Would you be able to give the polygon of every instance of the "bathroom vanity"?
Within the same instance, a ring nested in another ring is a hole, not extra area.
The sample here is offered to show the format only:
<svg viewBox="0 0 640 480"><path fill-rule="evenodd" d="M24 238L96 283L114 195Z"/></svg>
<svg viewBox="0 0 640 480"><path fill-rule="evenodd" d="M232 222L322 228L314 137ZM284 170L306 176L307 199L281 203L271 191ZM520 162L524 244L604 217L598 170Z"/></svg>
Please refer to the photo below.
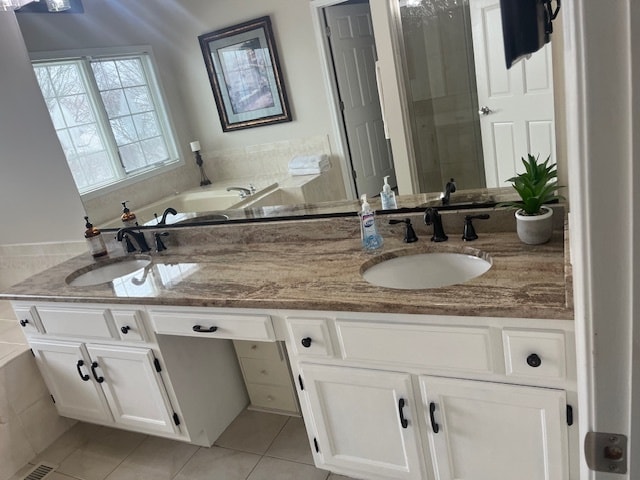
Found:
<svg viewBox="0 0 640 480"><path fill-rule="evenodd" d="M367 479L578 479L576 376L570 272L562 227L556 230L550 244L532 247L521 244L513 231L481 231L479 240L470 244L453 237L445 244L432 245L424 225L416 229L421 241L410 245L402 243L402 226L382 228L386 244L380 258L403 250L465 252L491 260L491 270L464 284L425 290L394 290L365 283L359 269L373 258L360 250L357 222L353 217L240 226L224 225L171 231L169 250L154 256L151 267L105 284L72 288L64 279L91 268L90 257L77 257L14 287L2 297L11 299L60 415L209 446L248 402L246 388L253 389L239 365L252 351L281 340L285 344L297 396L317 466L340 474ZM289 403L274 388L268 394L281 405ZM232 341L250 342L235 347L246 353L235 355ZM446 220L455 226L460 219L452 213Z"/></svg>

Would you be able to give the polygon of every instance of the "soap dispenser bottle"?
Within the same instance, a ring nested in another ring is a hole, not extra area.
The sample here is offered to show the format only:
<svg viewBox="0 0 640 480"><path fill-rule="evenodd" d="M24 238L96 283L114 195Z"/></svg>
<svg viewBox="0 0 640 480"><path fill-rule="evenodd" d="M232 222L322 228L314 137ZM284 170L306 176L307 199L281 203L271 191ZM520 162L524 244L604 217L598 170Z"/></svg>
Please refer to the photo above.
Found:
<svg viewBox="0 0 640 480"><path fill-rule="evenodd" d="M377 230L375 214L367 200L367 195L365 194L361 196L362 202L362 210L359 215L361 228L361 239L363 248L368 251L373 251L382 247L383 243L383 239Z"/></svg>
<svg viewBox="0 0 640 480"><path fill-rule="evenodd" d="M123 207L123 211L121 217L121 219L125 227L133 227L137 226L137 221L136 214L129 209L126 205L127 201L122 202Z"/></svg>
<svg viewBox="0 0 640 480"><path fill-rule="evenodd" d="M380 194L381 199L382 209L385 210L398 209L395 194L388 183L389 176L384 176L384 184L382 190Z"/></svg>
<svg viewBox="0 0 640 480"><path fill-rule="evenodd" d="M88 215L84 217L86 222L85 227L86 227L85 236L91 254L94 258L98 258L107 255L107 249L103 238L101 233L99 229L93 226L89 221Z"/></svg>

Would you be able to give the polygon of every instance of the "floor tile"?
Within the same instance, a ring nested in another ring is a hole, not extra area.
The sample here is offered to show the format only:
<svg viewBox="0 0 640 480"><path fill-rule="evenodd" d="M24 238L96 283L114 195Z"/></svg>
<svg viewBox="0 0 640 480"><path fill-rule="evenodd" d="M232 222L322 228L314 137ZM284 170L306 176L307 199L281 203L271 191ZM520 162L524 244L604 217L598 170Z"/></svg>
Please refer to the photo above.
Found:
<svg viewBox="0 0 640 480"><path fill-rule="evenodd" d="M262 455L265 453L278 434L282 429L287 421L288 417L280 415L254 411L249 410L245 410L238 416L222 434L214 444L218 446L229 448Z"/></svg>
<svg viewBox="0 0 640 480"><path fill-rule="evenodd" d="M104 427L79 421L76 425L62 435L51 445L35 458L31 463L45 462L56 464L61 464L63 460L76 450L84 445L92 438L99 438L101 430L106 429Z"/></svg>
<svg viewBox="0 0 640 480"><path fill-rule="evenodd" d="M63 461L58 469L60 473L66 474L82 480L103 480L145 439L145 435L127 431L113 429L105 427L97 438L93 438L76 450Z"/></svg>
<svg viewBox="0 0 640 480"><path fill-rule="evenodd" d="M106 480L136 480L140 479L171 480L184 466L197 451L199 447L185 443L157 437L148 437L108 476Z"/></svg>
<svg viewBox="0 0 640 480"><path fill-rule="evenodd" d="M248 480L326 480L330 472L311 466L279 459L267 457L263 457L247 479Z"/></svg>
<svg viewBox="0 0 640 480"><path fill-rule="evenodd" d="M245 480L261 458L259 455L231 450L214 446L210 448L200 448L177 475L174 480Z"/></svg>
<svg viewBox="0 0 640 480"><path fill-rule="evenodd" d="M291 461L313 465L314 462L304 423L302 419L298 417L290 417L284 427L278 435L267 451L265 455Z"/></svg>
<svg viewBox="0 0 640 480"><path fill-rule="evenodd" d="M327 480L357 480L350 477L348 477L336 474L330 474Z"/></svg>
<svg viewBox="0 0 640 480"><path fill-rule="evenodd" d="M71 477L57 472L53 472L50 476L48 476L46 480L77 480L73 477Z"/></svg>

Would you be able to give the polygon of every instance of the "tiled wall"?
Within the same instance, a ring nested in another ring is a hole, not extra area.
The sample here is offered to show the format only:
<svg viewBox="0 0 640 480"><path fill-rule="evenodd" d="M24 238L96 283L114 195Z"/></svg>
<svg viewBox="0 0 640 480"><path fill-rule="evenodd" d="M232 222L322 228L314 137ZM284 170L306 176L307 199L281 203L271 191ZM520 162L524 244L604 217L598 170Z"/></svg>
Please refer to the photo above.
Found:
<svg viewBox="0 0 640 480"><path fill-rule="evenodd" d="M0 480L6 480L12 477L15 473L73 425L75 421L59 416L54 406L20 328L13 314L9 302L0 302Z"/></svg>
<svg viewBox="0 0 640 480"><path fill-rule="evenodd" d="M288 161L296 155L331 154L330 139L325 135L311 137L216 151L202 151L205 171L208 177L216 183L227 180L231 186L241 181L243 186L253 183L258 189L277 181L281 182L288 177ZM193 158L188 158L185 166L140 182L133 186L127 187L94 199L84 201L85 208L93 223L98 225L118 217L121 212L121 201L128 201L132 210L176 193L198 188L200 177ZM331 184L336 186L336 191L331 195L339 195L335 199L346 198L343 183L339 159L332 157L331 161L332 167L329 173Z"/></svg>

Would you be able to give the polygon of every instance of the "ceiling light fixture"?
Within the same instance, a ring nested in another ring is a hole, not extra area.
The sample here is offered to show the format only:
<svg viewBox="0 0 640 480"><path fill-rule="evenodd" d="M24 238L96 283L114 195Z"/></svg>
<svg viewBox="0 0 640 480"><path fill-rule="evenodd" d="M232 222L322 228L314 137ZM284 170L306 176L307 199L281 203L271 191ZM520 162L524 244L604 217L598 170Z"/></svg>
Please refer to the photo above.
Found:
<svg viewBox="0 0 640 480"><path fill-rule="evenodd" d="M24 5L33 1L34 0L0 0L0 11L11 11L20 8Z"/></svg>
<svg viewBox="0 0 640 480"><path fill-rule="evenodd" d="M70 0L46 0L47 7L49 12L58 12L71 9Z"/></svg>

